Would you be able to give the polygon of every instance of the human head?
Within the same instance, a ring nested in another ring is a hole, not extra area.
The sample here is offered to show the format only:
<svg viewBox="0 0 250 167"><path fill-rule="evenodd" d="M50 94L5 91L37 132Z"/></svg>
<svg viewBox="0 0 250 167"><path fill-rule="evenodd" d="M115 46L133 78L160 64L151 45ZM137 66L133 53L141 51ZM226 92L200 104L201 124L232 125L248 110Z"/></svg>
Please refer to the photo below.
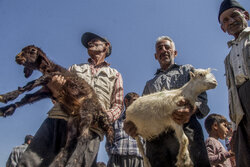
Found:
<svg viewBox="0 0 250 167"><path fill-rule="evenodd" d="M231 137L233 134L233 127L232 122L228 122L228 127L227 125L228 131L227 137Z"/></svg>
<svg viewBox="0 0 250 167"><path fill-rule="evenodd" d="M25 138L24 142L28 144L30 144L31 140L32 142L33 136L31 135L26 135Z"/></svg>
<svg viewBox="0 0 250 167"><path fill-rule="evenodd" d="M223 116L218 114L210 114L205 120L205 125L206 131L207 131L209 135L214 134L216 134L220 139L224 139L226 136L228 131L227 127L228 129L228 123L227 119Z"/></svg>
<svg viewBox="0 0 250 167"><path fill-rule="evenodd" d="M248 25L247 21L249 20L249 13L235 0L224 0L221 4L218 17L219 21L221 25L221 30L222 28L223 32L227 32L229 35L233 35L236 39L238 36Z"/></svg>
<svg viewBox="0 0 250 167"><path fill-rule="evenodd" d="M97 167L106 167L106 164L103 162L97 162Z"/></svg>
<svg viewBox="0 0 250 167"><path fill-rule="evenodd" d="M129 92L131 93L127 93L124 98L124 103L126 108L130 105L138 98L139 98L139 95L138 94L134 92Z"/></svg>
<svg viewBox="0 0 250 167"><path fill-rule="evenodd" d="M157 38L155 45L155 51L156 51L155 55L155 59L158 60L159 63L161 67L161 69L165 70L172 64L174 64L174 60L177 55L177 51L176 51L174 42L173 41L170 37L166 36L161 36Z"/></svg>
<svg viewBox="0 0 250 167"><path fill-rule="evenodd" d="M83 34L81 38L81 41L84 47L88 49L89 47L89 42L95 40L99 40L101 41L107 46L106 57L110 56L110 55L112 51L112 47L109 41L107 41L109 40L96 34L89 32L87 32Z"/></svg>

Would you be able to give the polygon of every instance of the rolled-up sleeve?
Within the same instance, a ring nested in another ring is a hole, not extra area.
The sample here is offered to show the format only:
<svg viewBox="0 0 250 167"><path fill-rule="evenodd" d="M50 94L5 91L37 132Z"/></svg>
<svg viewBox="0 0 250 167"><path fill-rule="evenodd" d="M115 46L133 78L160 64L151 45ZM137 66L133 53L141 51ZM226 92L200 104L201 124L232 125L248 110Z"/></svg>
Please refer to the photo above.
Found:
<svg viewBox="0 0 250 167"><path fill-rule="evenodd" d="M124 92L123 85L123 81L122 77L120 73L117 74L117 79L114 85L114 87L110 103L111 103L111 107L107 112L111 121L113 122L118 119L120 115L123 108L123 98Z"/></svg>
<svg viewBox="0 0 250 167"><path fill-rule="evenodd" d="M208 100L207 99L207 94L208 93L204 92L199 95L195 104L197 106L198 110L196 113L196 116L200 119L205 117L206 116L207 116L210 111L210 110L207 104Z"/></svg>

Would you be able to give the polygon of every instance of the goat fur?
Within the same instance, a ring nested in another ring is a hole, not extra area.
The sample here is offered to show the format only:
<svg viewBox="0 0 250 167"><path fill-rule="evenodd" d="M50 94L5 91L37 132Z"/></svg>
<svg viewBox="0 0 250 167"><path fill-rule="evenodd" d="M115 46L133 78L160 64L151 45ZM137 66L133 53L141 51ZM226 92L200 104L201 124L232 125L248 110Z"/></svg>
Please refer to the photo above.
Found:
<svg viewBox="0 0 250 167"><path fill-rule="evenodd" d="M172 118L173 111L181 107L176 105L179 101L184 99L189 101L192 106L194 107L197 96L206 90L215 88L217 86L217 82L210 69L205 70L203 69L195 69L194 73L190 72L191 80L182 87L178 89L170 90L165 90L140 97L129 106L126 112L126 121L132 121L135 125L137 129L138 134L144 138L144 139L149 141L153 139L163 132L168 130L170 128L174 130L180 145L179 152L177 156L177 160L176 167L192 167L193 165L192 161L190 158L188 148L189 143L188 139L183 130L182 125L177 124ZM143 156L144 160L144 166L149 167L151 166L146 156L142 147L139 146L141 145L138 135L136 138L140 151Z"/></svg>
<svg viewBox="0 0 250 167"><path fill-rule="evenodd" d="M89 127L93 125L99 127L106 133L108 141L112 143L113 129L107 114L103 109L94 90L85 80L70 72L66 69L56 64L49 60L44 52L39 48L33 45L31 45L22 49L22 50L16 57L16 62L19 64L24 66L25 77L27 78L32 74L33 70L39 70L43 75L39 78L30 82L23 87L19 87L17 90L1 95L0 96L0 101L6 103L17 98L21 94L27 91L29 91L38 86L42 86L42 88L33 94L26 94L24 98L17 102L0 108L1 115L6 116L14 114L15 109L24 105L29 104L44 98L50 98L56 100L60 105L60 106L69 116L67 124L67 137L65 146L58 154L50 166L53 167L60 167L64 166L71 167L80 167L82 163L83 159L82 151L81 147L83 147L83 141L88 140L89 132ZM62 87L58 87L58 92L60 92L60 96L55 98L48 87L46 86L54 75L61 75L65 78L66 82ZM68 159L74 159L72 161Z"/></svg>

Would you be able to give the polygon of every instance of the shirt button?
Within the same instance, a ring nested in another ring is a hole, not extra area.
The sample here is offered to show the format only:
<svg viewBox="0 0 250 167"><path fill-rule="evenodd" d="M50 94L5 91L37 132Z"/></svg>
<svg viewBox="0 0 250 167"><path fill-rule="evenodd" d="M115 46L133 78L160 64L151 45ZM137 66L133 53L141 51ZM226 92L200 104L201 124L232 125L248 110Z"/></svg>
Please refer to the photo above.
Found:
<svg viewBox="0 0 250 167"><path fill-rule="evenodd" d="M239 54L236 55L239 57Z"/></svg>
<svg viewBox="0 0 250 167"><path fill-rule="evenodd" d="M238 67L241 68L241 66Z"/></svg>
<svg viewBox="0 0 250 167"><path fill-rule="evenodd" d="M235 45L238 46L238 44Z"/></svg>

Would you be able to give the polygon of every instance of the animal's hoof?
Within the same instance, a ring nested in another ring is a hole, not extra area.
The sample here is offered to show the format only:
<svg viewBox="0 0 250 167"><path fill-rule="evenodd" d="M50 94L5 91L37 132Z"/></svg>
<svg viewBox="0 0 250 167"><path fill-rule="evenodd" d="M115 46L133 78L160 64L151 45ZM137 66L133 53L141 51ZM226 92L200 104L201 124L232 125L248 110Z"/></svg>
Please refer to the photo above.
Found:
<svg viewBox="0 0 250 167"><path fill-rule="evenodd" d="M4 113L0 111L0 117L4 117Z"/></svg>
<svg viewBox="0 0 250 167"><path fill-rule="evenodd" d="M10 105L3 107L0 108L0 116L4 116L4 117L12 115L15 111L16 107L15 104L10 104Z"/></svg>
<svg viewBox="0 0 250 167"><path fill-rule="evenodd" d="M2 96L0 96L0 102L5 103L6 103L6 101L4 97Z"/></svg>

